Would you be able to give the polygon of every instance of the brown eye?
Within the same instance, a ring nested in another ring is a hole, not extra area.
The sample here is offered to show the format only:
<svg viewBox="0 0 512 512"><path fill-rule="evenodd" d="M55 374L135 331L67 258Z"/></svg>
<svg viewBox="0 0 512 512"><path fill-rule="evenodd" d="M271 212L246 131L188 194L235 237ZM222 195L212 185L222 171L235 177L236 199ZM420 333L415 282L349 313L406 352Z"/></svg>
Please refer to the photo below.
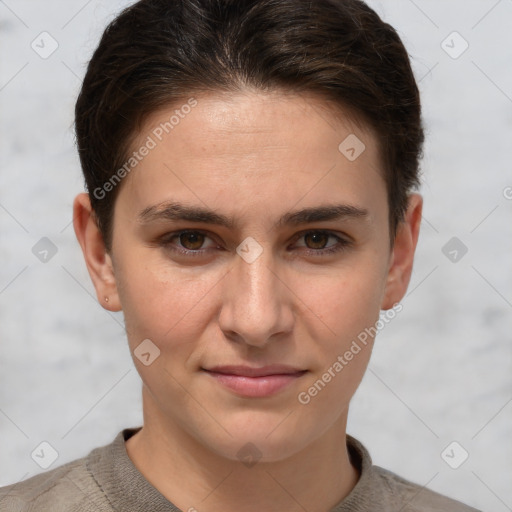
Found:
<svg viewBox="0 0 512 512"><path fill-rule="evenodd" d="M329 239L330 235L322 232L312 232L304 235L304 239L308 248L315 249L322 249L326 246Z"/></svg>
<svg viewBox="0 0 512 512"><path fill-rule="evenodd" d="M311 230L300 235L299 242L294 246L299 248L302 254L308 257L317 257L328 256L348 249L352 246L352 242L333 233L333 232L321 230Z"/></svg>
<svg viewBox="0 0 512 512"><path fill-rule="evenodd" d="M201 233L195 232L186 232L179 235L179 241L182 246L186 249L191 250L199 250L204 243L205 235Z"/></svg>

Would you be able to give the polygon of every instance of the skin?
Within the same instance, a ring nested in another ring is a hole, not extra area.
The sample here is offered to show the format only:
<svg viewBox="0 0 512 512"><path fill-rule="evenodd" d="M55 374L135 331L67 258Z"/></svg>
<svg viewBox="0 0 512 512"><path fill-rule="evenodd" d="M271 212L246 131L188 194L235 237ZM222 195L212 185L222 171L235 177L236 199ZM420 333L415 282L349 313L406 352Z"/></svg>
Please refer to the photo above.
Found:
<svg viewBox="0 0 512 512"><path fill-rule="evenodd" d="M213 94L197 97L198 105L124 178L115 204L112 251L108 253L92 216L88 194L79 194L74 201L74 227L101 305L111 311L123 310L131 354L144 339L151 339L161 353L148 367L132 357L143 382L144 428L125 443L128 455L147 480L183 511L328 511L352 491L359 476L349 459L345 441L348 405L364 374L370 356L372 343L363 348L306 406L298 402L298 393L308 390L366 328L375 325L381 309L389 309L403 298L409 283L421 219L422 197L411 193L409 207L392 246L389 237L387 194L375 136L372 132L315 96L249 91L234 95ZM265 398L239 397L200 369L216 365L239 364L258 367L274 363L287 364L308 371L280 392ZM235 226L228 227L202 222L162 219L143 224L137 217L144 209L167 201L206 208L233 219ZM278 226L279 217L299 209L344 203L367 211L365 216ZM137 147L174 112L175 106L152 114L133 147ZM351 162L337 148L350 133L365 143L365 152ZM263 249L261 255L250 264L235 251L245 238L253 237ZM241 462L236 453L250 441L262 456L251 468ZM321 255L322 250L340 244L335 237L304 233L323 229L349 242L342 251ZM167 247L161 237L186 229L206 232L206 237L184 238L167 236ZM199 256L180 255L171 248L205 251Z"/></svg>

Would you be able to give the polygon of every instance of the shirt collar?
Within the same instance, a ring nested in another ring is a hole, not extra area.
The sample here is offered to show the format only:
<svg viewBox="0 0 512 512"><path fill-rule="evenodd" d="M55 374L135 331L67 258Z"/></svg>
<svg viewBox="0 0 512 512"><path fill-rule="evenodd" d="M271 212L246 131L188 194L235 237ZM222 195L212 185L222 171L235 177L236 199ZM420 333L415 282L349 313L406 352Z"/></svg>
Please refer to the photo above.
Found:
<svg viewBox="0 0 512 512"><path fill-rule="evenodd" d="M170 502L154 487L145 478L135 466L129 457L125 445L126 441L143 427L134 427L125 429L118 433L112 443L106 446L94 449L87 457L87 468L110 502L115 511L147 512L149 503L152 512L183 512ZM348 496L334 507L330 512L366 512L379 509L378 498L378 493L375 488L376 482L371 458L365 447L353 437L346 435L347 445L351 462L358 471L360 476L359 480Z"/></svg>

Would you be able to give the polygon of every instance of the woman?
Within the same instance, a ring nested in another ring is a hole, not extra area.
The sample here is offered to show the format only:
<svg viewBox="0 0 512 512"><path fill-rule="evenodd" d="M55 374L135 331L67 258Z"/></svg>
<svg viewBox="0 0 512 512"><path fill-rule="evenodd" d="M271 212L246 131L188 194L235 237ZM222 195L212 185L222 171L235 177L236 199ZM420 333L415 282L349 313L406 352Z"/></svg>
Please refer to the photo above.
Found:
<svg viewBox="0 0 512 512"><path fill-rule="evenodd" d="M77 143L88 192L76 196L73 225L100 302L108 311L123 311L130 350L143 383L143 427L123 429L110 445L95 449L87 456L0 491L1 510L148 511L327 511L474 510L373 465L364 445L345 433L349 404L366 370L382 310L395 315L409 283L421 218L422 198L415 190L423 139L419 94L405 49L395 31L360 0L339 0L142 0L121 13L107 28L88 68L76 106Z"/></svg>

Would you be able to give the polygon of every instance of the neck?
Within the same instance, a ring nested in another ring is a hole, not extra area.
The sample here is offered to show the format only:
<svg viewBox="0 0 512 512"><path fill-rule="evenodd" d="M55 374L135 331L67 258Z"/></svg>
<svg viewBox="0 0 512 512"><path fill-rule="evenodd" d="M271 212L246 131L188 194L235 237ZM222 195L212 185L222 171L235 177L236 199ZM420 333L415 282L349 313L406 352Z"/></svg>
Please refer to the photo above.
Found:
<svg viewBox="0 0 512 512"><path fill-rule="evenodd" d="M144 477L164 496L177 507L186 512L233 512L243 510L247 512L270 512L314 510L320 512L327 512L348 495L359 479L358 471L351 465L346 444L346 414L341 417L320 437L292 456L275 462L258 462L253 465L231 460L218 454L185 432L177 423L163 420L153 408L150 399L144 396L144 427L126 442L126 449L131 460Z"/></svg>

